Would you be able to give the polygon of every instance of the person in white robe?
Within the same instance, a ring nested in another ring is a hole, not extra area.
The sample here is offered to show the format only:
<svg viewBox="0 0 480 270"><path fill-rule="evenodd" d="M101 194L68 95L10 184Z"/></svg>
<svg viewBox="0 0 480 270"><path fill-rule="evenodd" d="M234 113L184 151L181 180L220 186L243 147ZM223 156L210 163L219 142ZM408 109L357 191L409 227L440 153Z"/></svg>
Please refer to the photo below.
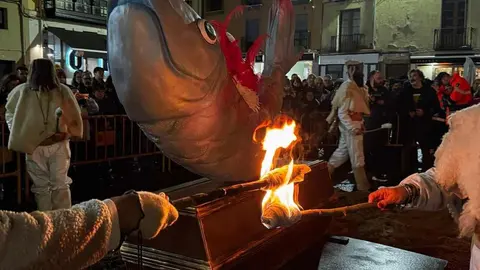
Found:
<svg viewBox="0 0 480 270"><path fill-rule="evenodd" d="M39 211L44 211L69 208L71 204L70 185L73 181L67 175L70 164L70 156L69 137L83 137L83 127L80 109L72 92L68 87L60 83L56 76L53 64L49 59L37 59L33 61L27 82L16 87L11 91L7 98L5 118L10 131L8 146L10 150L26 153L26 169L33 183L32 188Z"/></svg>
<svg viewBox="0 0 480 270"><path fill-rule="evenodd" d="M363 144L363 139L364 125L363 116L370 114L368 103L368 93L363 81L363 73L360 67L361 63L354 61L348 61L347 65L349 73L349 80L345 81L336 92L332 102L332 110L330 114L327 118L327 122L331 125L331 130L338 128L340 132L340 136L339 145L328 161L328 168L331 175L335 169L339 167L350 159L351 164L358 190L364 191L369 190L370 186L364 167L365 163Z"/></svg>

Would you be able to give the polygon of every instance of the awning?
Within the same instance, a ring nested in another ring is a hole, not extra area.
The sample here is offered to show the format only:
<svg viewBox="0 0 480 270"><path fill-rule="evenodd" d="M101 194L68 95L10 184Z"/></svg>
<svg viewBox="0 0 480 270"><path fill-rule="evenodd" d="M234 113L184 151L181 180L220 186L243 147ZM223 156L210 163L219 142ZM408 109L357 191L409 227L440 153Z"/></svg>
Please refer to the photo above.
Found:
<svg viewBox="0 0 480 270"><path fill-rule="evenodd" d="M70 31L65 29L52 27L48 27L47 30L56 36L64 42L74 50L80 51L84 51L85 57L90 58L104 58L107 51L107 36L98 34L91 32L84 32Z"/></svg>
<svg viewBox="0 0 480 270"><path fill-rule="evenodd" d="M84 52L83 57L88 58L102 59L106 59L107 57L107 52L98 52L86 51L82 51Z"/></svg>

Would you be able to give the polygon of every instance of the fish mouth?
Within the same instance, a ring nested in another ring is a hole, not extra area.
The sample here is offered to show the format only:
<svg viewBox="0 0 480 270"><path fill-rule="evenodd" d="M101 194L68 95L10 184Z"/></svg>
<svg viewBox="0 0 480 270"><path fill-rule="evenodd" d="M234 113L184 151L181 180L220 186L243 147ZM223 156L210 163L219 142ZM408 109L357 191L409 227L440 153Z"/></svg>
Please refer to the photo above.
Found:
<svg viewBox="0 0 480 270"><path fill-rule="evenodd" d="M225 65L220 48L216 41L216 34L208 35L203 27L209 23L201 19L191 7L182 0L162 0L158 1L140 0L121 0L111 4L108 22L108 45L110 69L120 99L133 121L152 121L160 119L171 119L181 117L193 113L194 107L186 104L206 99L204 98L212 93L212 81L216 81L222 69Z"/></svg>

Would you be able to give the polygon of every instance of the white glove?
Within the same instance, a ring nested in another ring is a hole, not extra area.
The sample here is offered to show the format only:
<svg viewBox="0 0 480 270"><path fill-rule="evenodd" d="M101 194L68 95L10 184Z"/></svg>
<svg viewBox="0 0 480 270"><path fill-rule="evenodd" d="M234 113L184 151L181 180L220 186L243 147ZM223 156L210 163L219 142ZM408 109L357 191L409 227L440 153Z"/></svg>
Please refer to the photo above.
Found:
<svg viewBox="0 0 480 270"><path fill-rule="evenodd" d="M172 204L168 200L167 196L163 193L157 194L149 192L138 192L139 197L141 206L144 213L145 217L141 220L139 229L142 233L142 237L145 239L150 239L154 238L158 235L160 231L173 224L177 220L179 215L178 212Z"/></svg>

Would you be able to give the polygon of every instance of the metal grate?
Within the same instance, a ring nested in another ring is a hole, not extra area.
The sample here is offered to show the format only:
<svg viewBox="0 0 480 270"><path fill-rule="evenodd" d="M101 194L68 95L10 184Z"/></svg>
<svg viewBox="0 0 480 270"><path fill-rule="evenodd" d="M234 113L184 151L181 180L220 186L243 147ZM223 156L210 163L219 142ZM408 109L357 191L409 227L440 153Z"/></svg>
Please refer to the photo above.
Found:
<svg viewBox="0 0 480 270"><path fill-rule="evenodd" d="M474 42L476 35L476 29L471 27L461 27L457 28L443 28L434 30L434 50L472 50L475 46Z"/></svg>

